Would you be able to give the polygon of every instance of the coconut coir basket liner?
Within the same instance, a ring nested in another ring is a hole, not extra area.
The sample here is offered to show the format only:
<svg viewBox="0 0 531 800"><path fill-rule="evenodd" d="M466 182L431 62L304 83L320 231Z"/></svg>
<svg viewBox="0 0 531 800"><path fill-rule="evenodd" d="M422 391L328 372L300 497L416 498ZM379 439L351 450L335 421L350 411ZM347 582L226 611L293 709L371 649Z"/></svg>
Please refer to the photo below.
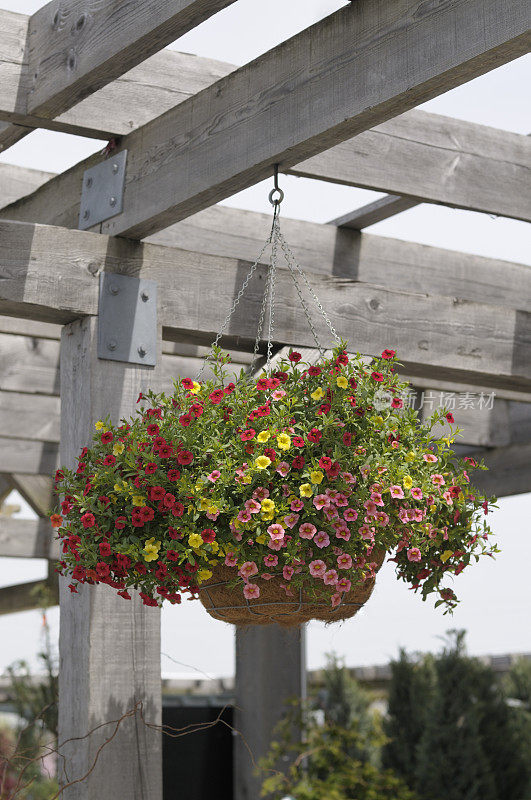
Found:
<svg viewBox="0 0 531 800"><path fill-rule="evenodd" d="M294 597L287 596L280 584L285 582L281 575L276 576L268 581L260 580L260 599L248 600L243 597L241 585L231 588L235 575L233 570L225 566L216 566L210 579L201 584L199 594L201 602L209 614L216 619L238 625L257 625L278 624L285 627L299 626L313 619L331 622L353 617L368 600L374 588L375 578L369 579L353 587L350 592L343 594L341 602L336 608L332 608L329 601L318 602L306 595L303 589L293 589ZM380 569L385 557L385 553L374 554L374 559Z"/></svg>

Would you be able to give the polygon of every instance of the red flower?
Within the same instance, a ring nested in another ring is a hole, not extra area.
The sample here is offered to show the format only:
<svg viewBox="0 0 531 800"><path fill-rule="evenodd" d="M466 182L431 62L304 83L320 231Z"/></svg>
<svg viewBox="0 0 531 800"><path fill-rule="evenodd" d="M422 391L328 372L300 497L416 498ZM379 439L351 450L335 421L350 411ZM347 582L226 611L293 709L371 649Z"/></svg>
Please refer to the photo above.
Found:
<svg viewBox="0 0 531 800"><path fill-rule="evenodd" d="M289 360L295 363L297 363L301 360L302 356L300 353L296 352L291 352L288 356Z"/></svg>
<svg viewBox="0 0 531 800"><path fill-rule="evenodd" d="M172 509L172 514L177 517L181 517L183 515L184 511L184 505L180 502L175 502Z"/></svg>
<svg viewBox="0 0 531 800"><path fill-rule="evenodd" d="M102 557L106 557L111 555L111 547L109 543L107 542L103 542L99 544L99 550L100 554Z"/></svg>
<svg viewBox="0 0 531 800"><path fill-rule="evenodd" d="M199 403L193 403L190 408L190 412L194 414L197 418L203 414L204 410L203 406Z"/></svg>
<svg viewBox="0 0 531 800"><path fill-rule="evenodd" d="M272 448L266 448L264 451L264 455L271 459L271 461L275 461L277 457L276 451Z"/></svg>
<svg viewBox="0 0 531 800"><path fill-rule="evenodd" d="M77 593L77 589L75 585L71 583L71 584L68 585L68 587L72 593Z"/></svg>
<svg viewBox="0 0 531 800"><path fill-rule="evenodd" d="M73 505L70 501L70 500L65 499L65 500L61 502L61 506L62 512L65 515L69 514L73 507Z"/></svg>
<svg viewBox="0 0 531 800"><path fill-rule="evenodd" d="M398 409L403 407L403 400L400 398L395 397L392 399L391 406L392 408L396 408Z"/></svg>
<svg viewBox="0 0 531 800"><path fill-rule="evenodd" d="M103 464L107 466L111 466L115 464L116 462L116 458L113 454L110 454L106 455L103 461Z"/></svg>
<svg viewBox="0 0 531 800"><path fill-rule="evenodd" d="M95 523L95 517L92 513L88 512L81 516L81 521L85 529L94 527Z"/></svg>
<svg viewBox="0 0 531 800"><path fill-rule="evenodd" d="M307 437L308 441L318 443L322 437L323 434L316 427L312 428Z"/></svg>
<svg viewBox="0 0 531 800"><path fill-rule="evenodd" d="M322 403L316 413L321 415L325 415L329 413L331 409L331 404L329 403Z"/></svg>
<svg viewBox="0 0 531 800"><path fill-rule="evenodd" d="M337 477L339 474L341 470L340 464L338 462L334 462L331 466L327 471L328 477L332 479Z"/></svg>
<svg viewBox="0 0 531 800"><path fill-rule="evenodd" d="M371 378L377 382L380 382L384 380L384 378L382 374L378 372L374 371L371 374Z"/></svg>
<svg viewBox="0 0 531 800"><path fill-rule="evenodd" d="M59 514L52 514L50 518L51 522L53 528L60 528L62 524L63 520L63 517Z"/></svg>
<svg viewBox="0 0 531 800"><path fill-rule="evenodd" d="M235 385L234 383L230 383L225 387L224 392L226 395L231 394L235 389Z"/></svg>
<svg viewBox="0 0 531 800"><path fill-rule="evenodd" d="M289 378L289 376L287 372L281 371L277 371L279 372L274 373L274 375L281 383L285 383Z"/></svg>
<svg viewBox="0 0 531 800"><path fill-rule="evenodd" d="M255 449L255 445L250 442L247 442L245 445L245 451L247 454L251 454L254 453Z"/></svg>
<svg viewBox="0 0 531 800"><path fill-rule="evenodd" d="M261 378L257 380L256 386L257 390L262 391L266 390L269 386L269 382L267 378Z"/></svg>
<svg viewBox="0 0 531 800"><path fill-rule="evenodd" d="M151 462L147 464L146 464L144 468L145 473L149 475L154 474L158 468L156 464L152 462Z"/></svg>
<svg viewBox="0 0 531 800"><path fill-rule="evenodd" d="M181 425L185 427L189 426L192 420L192 418L191 414L187 413L179 417L179 421Z"/></svg>
<svg viewBox="0 0 531 800"><path fill-rule="evenodd" d="M160 458L168 458L172 456L173 454L173 448L171 445L165 444L166 445L162 445L159 449L158 454Z"/></svg>
<svg viewBox="0 0 531 800"><path fill-rule="evenodd" d="M157 502L163 499L165 495L165 489L160 486L154 486L149 488L148 492L148 496L151 501Z"/></svg>
<svg viewBox="0 0 531 800"><path fill-rule="evenodd" d="M204 529L201 533L202 540L206 543L210 543L214 541L216 537L216 532L212 529Z"/></svg>
<svg viewBox="0 0 531 800"><path fill-rule="evenodd" d="M452 424L455 421L452 412L451 414L450 412L445 415L448 422Z"/></svg>
<svg viewBox="0 0 531 800"><path fill-rule="evenodd" d="M168 530L168 534L169 536L172 540L181 539L183 538L183 534L177 529L171 526L169 526Z"/></svg>
<svg viewBox="0 0 531 800"><path fill-rule="evenodd" d="M305 443L303 438L299 436L293 436L291 441L294 446L300 448L304 447Z"/></svg>
<svg viewBox="0 0 531 800"><path fill-rule="evenodd" d="M213 404L220 404L224 397L224 393L223 389L215 389L209 396L210 399Z"/></svg>
<svg viewBox="0 0 531 800"><path fill-rule="evenodd" d="M144 575L147 573L147 569L145 565L138 561L135 565L135 569L138 574L140 575Z"/></svg>
<svg viewBox="0 0 531 800"><path fill-rule="evenodd" d="M346 446L350 446L352 443L352 434L346 431L343 435L343 442Z"/></svg>
<svg viewBox="0 0 531 800"><path fill-rule="evenodd" d="M63 480L64 479L64 475L63 471L58 469L55 474L55 483L57 483Z"/></svg>
<svg viewBox="0 0 531 800"><path fill-rule="evenodd" d="M79 565L76 565L73 570L72 575L73 579L79 581L84 581L86 575L86 571L85 568Z"/></svg>
<svg viewBox="0 0 531 800"><path fill-rule="evenodd" d="M319 376L322 372L321 368L316 366L310 366L308 369L308 374L312 376Z"/></svg>
<svg viewBox="0 0 531 800"><path fill-rule="evenodd" d="M319 460L318 464L322 468L326 470L330 469L332 465L332 460L330 457L326 456L322 456Z"/></svg>
<svg viewBox="0 0 531 800"><path fill-rule="evenodd" d="M355 407L357 404L356 398L354 396L350 396L348 399L349 402L352 407Z"/></svg>
<svg viewBox="0 0 531 800"><path fill-rule="evenodd" d="M348 355L344 351L339 354L338 355L336 359L336 365L347 365L348 363Z"/></svg>
<svg viewBox="0 0 531 800"><path fill-rule="evenodd" d="M181 450L177 455L177 460L180 465L189 465L193 460L193 454L189 451L185 450Z"/></svg>
<svg viewBox="0 0 531 800"><path fill-rule="evenodd" d="M168 469L167 477L169 481L174 482L179 480L181 476L181 474L179 470L175 469L170 469L169 471Z"/></svg>
<svg viewBox="0 0 531 800"><path fill-rule="evenodd" d="M152 508L147 506L144 506L139 509L140 515L141 513L142 518L145 522L149 522L153 520L155 514L153 509Z"/></svg>
<svg viewBox="0 0 531 800"><path fill-rule="evenodd" d="M113 436L112 432L108 431L107 431L101 434L101 442L105 444L112 442L114 437Z"/></svg>
<svg viewBox="0 0 531 800"><path fill-rule="evenodd" d="M187 390L192 390L193 388L193 380L189 378L183 378L181 382L182 386Z"/></svg>
<svg viewBox="0 0 531 800"><path fill-rule="evenodd" d="M132 513L132 525L135 527L143 527L146 521L143 516L140 509L135 509Z"/></svg>
<svg viewBox="0 0 531 800"><path fill-rule="evenodd" d="M131 600L131 596L126 589L124 589L117 592L118 595L127 600Z"/></svg>
<svg viewBox="0 0 531 800"><path fill-rule="evenodd" d="M86 464L83 462L79 462L76 472L76 474L81 474L85 471L86 467Z"/></svg>
<svg viewBox="0 0 531 800"><path fill-rule="evenodd" d="M167 508L171 508L174 504L176 500L175 496L171 493L167 492L169 493L166 493L163 499L164 504Z"/></svg>
<svg viewBox="0 0 531 800"><path fill-rule="evenodd" d="M253 428L249 428L245 430L240 434L240 437L242 441L246 441L251 439L255 437L256 432Z"/></svg>
<svg viewBox="0 0 531 800"><path fill-rule="evenodd" d="M104 562L98 562L96 565L96 572L99 577L104 578L108 577L110 573L110 568L108 564Z"/></svg>
<svg viewBox="0 0 531 800"><path fill-rule="evenodd" d="M305 464L305 460L303 456L297 456L293 459L292 463L292 467L295 469L303 469Z"/></svg>
<svg viewBox="0 0 531 800"><path fill-rule="evenodd" d="M384 359L392 359L396 355L396 351L391 349L386 349L382 352L381 357Z"/></svg>
<svg viewBox="0 0 531 800"><path fill-rule="evenodd" d="M179 553L177 551L173 550L168 550L166 554L168 560L173 561L178 561L179 557Z"/></svg>
<svg viewBox="0 0 531 800"><path fill-rule="evenodd" d="M143 394L144 393L140 392L137 399L136 403L139 403L143 398Z"/></svg>
<svg viewBox="0 0 531 800"><path fill-rule="evenodd" d="M157 436L159 433L160 428L157 424L153 423L151 423L151 424L147 426L147 431L148 435L153 436Z"/></svg>
<svg viewBox="0 0 531 800"><path fill-rule="evenodd" d="M358 388L357 387L357 382L354 378L350 378L349 381L349 385L354 389Z"/></svg>

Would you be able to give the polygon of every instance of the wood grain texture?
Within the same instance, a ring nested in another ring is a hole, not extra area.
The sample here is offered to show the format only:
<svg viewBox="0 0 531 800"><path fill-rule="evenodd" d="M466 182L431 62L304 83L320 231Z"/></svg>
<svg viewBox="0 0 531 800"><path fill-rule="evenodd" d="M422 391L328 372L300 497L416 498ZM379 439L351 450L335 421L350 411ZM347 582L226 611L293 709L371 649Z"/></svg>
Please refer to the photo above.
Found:
<svg viewBox="0 0 531 800"><path fill-rule="evenodd" d="M0 435L0 471L11 474L16 473L32 475L53 475L59 466L59 455L57 443L47 442L40 442L22 438L5 437Z"/></svg>
<svg viewBox="0 0 531 800"><path fill-rule="evenodd" d="M531 139L526 136L421 111L415 110L396 117L361 135L319 154L289 170L290 174L386 192L407 197L411 201L434 203L531 221L531 200L528 189L531 173Z"/></svg>
<svg viewBox="0 0 531 800"><path fill-rule="evenodd" d="M380 123L526 52L530 10L525 0L451 0L437 4L406 0L383 4L374 0L358 0L328 17L124 138L121 145L129 150L123 212L102 225L101 231L141 239L269 176L275 163L286 169ZM93 156L47 184L28 199L2 212L13 218L77 227L81 174L98 159Z"/></svg>
<svg viewBox="0 0 531 800"><path fill-rule="evenodd" d="M34 191L52 178L55 174L37 170L16 166L4 163L0 163L0 205L3 206L15 201ZM2 141L2 126L0 122L0 150Z"/></svg>
<svg viewBox="0 0 531 800"><path fill-rule="evenodd" d="M419 201L405 197L394 195L388 195L329 222L329 224L339 227L358 231L396 215L419 205Z"/></svg>
<svg viewBox="0 0 531 800"><path fill-rule="evenodd" d="M131 601L124 601L106 586L80 587L79 594L72 595L68 589L68 579L60 579L60 616L59 741L85 735L97 726L118 719L141 700L145 721L161 725L160 609L144 607L136 593ZM95 421L108 413L115 423L123 416L133 413L139 391L158 387L161 379L160 370L96 359L96 320L85 319L72 323L63 330L61 346L61 394L62 398L61 463L72 467L81 448L92 435ZM65 800L91 800L95 798L127 797L136 800L162 800L161 736L136 717L123 722L112 742L101 751L94 769L82 783L64 791ZM65 745L62 749L69 779L85 775L93 764L97 751L113 726L109 726L80 741ZM59 769L59 782L66 783L66 774Z"/></svg>
<svg viewBox="0 0 531 800"><path fill-rule="evenodd" d="M48 589L52 588L52 604L58 604L58 597L53 596L58 592L50 581L45 580L43 581L34 581L0 588L0 615L18 613L39 608L41 604L39 600L40 590Z"/></svg>
<svg viewBox="0 0 531 800"><path fill-rule="evenodd" d="M0 108L2 112L1 118L25 110L25 92L27 85L27 66L25 49L28 30L28 17L8 11L0 10Z"/></svg>
<svg viewBox="0 0 531 800"><path fill-rule="evenodd" d="M196 343L211 343L248 271L248 264L236 259L222 258L80 232L18 223L1 223L2 245L0 252L0 313L63 324L79 317L97 315L98 297L98 274L101 269L157 280L160 294L160 318L167 339L188 337ZM311 274L310 280L337 330L360 352L371 354L393 345L409 375L525 391L531 390L531 365L528 354L531 337L531 312L467 300L360 283L350 277ZM278 296L284 299L277 309L275 340L282 344L309 345L309 331L287 269L278 272ZM265 270L259 267L228 329L226 343L241 349L254 340L264 284ZM331 344L330 335L321 319L316 319L316 327L325 345Z"/></svg>
<svg viewBox="0 0 531 800"><path fill-rule="evenodd" d="M58 498L54 491L54 482L51 476L37 475L27 475L13 474L12 478L16 489L28 503L38 516L47 518L51 511L58 506Z"/></svg>
<svg viewBox="0 0 531 800"><path fill-rule="evenodd" d="M31 558L42 558L46 559L50 557L50 545L52 537L52 529L49 519L31 520L14 519L0 516L0 557Z"/></svg>

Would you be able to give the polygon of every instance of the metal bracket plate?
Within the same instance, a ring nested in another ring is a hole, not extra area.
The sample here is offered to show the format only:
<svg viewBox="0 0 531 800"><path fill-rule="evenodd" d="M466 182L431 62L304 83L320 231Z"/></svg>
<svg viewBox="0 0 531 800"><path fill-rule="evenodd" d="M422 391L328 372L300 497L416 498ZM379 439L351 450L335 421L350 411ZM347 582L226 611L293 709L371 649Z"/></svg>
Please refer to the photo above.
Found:
<svg viewBox="0 0 531 800"><path fill-rule="evenodd" d="M127 150L123 150L115 155L84 171L82 187L78 228L84 231L122 212L127 154Z"/></svg>
<svg viewBox="0 0 531 800"><path fill-rule="evenodd" d="M141 280L125 275L103 272L100 276L98 335L98 358L103 359L155 366L157 354L157 285L155 281Z"/></svg>

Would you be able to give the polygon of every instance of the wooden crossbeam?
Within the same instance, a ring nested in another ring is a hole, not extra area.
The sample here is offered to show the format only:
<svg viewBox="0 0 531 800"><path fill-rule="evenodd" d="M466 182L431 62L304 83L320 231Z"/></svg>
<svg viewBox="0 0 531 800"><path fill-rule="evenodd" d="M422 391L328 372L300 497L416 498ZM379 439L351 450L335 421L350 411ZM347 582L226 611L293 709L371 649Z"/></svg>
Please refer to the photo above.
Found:
<svg viewBox="0 0 531 800"><path fill-rule="evenodd" d="M526 51L530 9L525 0L508 0L495 7L480 0L454 0L450 3L420 5L414 0L375 5L371 0L358 0L214 84L123 139L129 152L123 212L102 224L102 231L139 239L157 231L269 176L275 163L286 169L426 100L514 58ZM98 158L92 157L47 184L29 198L3 211L11 218L77 227L82 172Z"/></svg>
<svg viewBox="0 0 531 800"><path fill-rule="evenodd" d="M0 75L3 79L0 107L3 119L20 124L38 126L40 119L53 118L70 108L96 90L120 76L218 11L231 4L234 0L158 0L147 4L142 2L124 3L119 0L107 0L87 7L85 0L74 0L60 7L54 2L48 3L29 18L7 12L2 12L2 20L7 30L11 46L6 54Z"/></svg>
<svg viewBox="0 0 531 800"><path fill-rule="evenodd" d="M249 267L239 259L220 258L171 248L142 244L83 232L19 223L0 223L0 313L60 324L81 317L98 314L98 272L103 269L157 280L162 301L160 317L167 339L176 338L209 344L218 330ZM427 295L357 282L351 278L312 274L310 280L337 329L362 352L371 354L393 344L409 375L525 391L531 390L531 365L527 356L531 331L531 313L514 308L465 301L439 295ZM277 290L283 301L276 311L276 341L296 345L309 344L309 331L288 271L279 269ZM224 341L241 349L254 340L263 291L264 268L256 271ZM316 326L325 346L332 343L324 321L316 318Z"/></svg>
<svg viewBox="0 0 531 800"><path fill-rule="evenodd" d="M388 195L331 221L330 224L340 228L344 228L358 231L396 215L412 208L418 205L420 201L397 195Z"/></svg>
<svg viewBox="0 0 531 800"><path fill-rule="evenodd" d="M42 594L42 590L46 590L51 591L51 596L47 596L47 602L51 601L52 605L57 605L59 601L57 574L50 572L47 580L34 581L0 588L0 615L23 612L40 608L42 602L39 598Z"/></svg>
<svg viewBox="0 0 531 800"><path fill-rule="evenodd" d="M56 550L52 555L50 547L52 536L51 524L49 519L29 520L0 517L0 557L35 558L46 558L56 557Z"/></svg>
<svg viewBox="0 0 531 800"><path fill-rule="evenodd" d="M57 505L57 496L54 491L54 483L51 476L39 475L27 475L13 474L12 476L14 487L22 496L39 517L48 517Z"/></svg>

